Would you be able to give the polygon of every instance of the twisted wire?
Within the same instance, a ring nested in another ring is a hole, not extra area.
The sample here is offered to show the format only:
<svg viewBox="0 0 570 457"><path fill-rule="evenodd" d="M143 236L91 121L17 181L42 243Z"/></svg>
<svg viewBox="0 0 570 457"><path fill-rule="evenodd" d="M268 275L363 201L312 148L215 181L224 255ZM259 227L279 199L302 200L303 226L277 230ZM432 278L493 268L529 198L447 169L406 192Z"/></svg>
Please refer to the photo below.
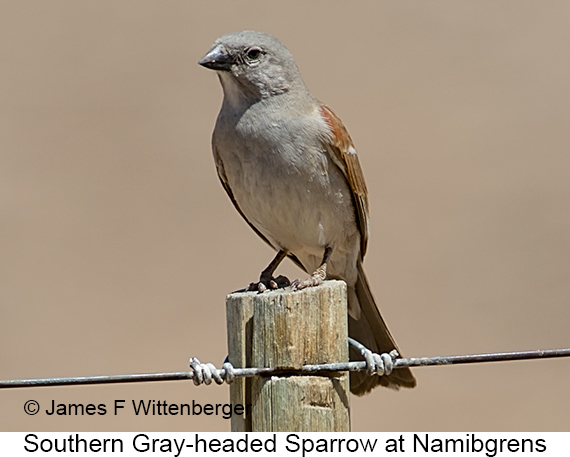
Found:
<svg viewBox="0 0 570 457"><path fill-rule="evenodd" d="M305 365L298 369L284 369L267 367L255 368L235 368L229 361L223 364L222 369L218 369L211 363L202 364L197 358L190 359L190 371L178 372L72 377L4 380L0 380L0 389L30 387L121 383L186 380L192 379L195 385L205 384L210 385L213 380L216 384L231 383L238 377L268 376L279 375L311 375L345 371L357 371L366 370L369 375L388 375L395 369L406 367L434 366L503 361L570 357L570 348L497 353L445 356L410 358L398 358L397 350L387 354L378 354L371 351L359 342L349 338L349 344L356 348L363 357L365 361L359 361Z"/></svg>

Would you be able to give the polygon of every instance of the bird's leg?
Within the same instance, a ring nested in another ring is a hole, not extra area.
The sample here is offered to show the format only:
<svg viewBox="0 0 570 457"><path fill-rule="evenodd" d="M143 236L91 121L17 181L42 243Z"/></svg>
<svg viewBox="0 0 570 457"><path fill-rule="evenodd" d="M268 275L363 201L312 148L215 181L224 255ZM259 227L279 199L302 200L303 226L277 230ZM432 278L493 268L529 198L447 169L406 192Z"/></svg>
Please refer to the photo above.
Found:
<svg viewBox="0 0 570 457"><path fill-rule="evenodd" d="M290 282L288 278L282 275L275 278L274 279L273 274L278 266L287 255L287 251L280 250L271 262L261 273L259 282L250 284L246 290L249 291L254 291L263 292L268 289L274 289L283 288L289 286Z"/></svg>
<svg viewBox="0 0 570 457"><path fill-rule="evenodd" d="M332 252L332 247L328 246L325 249L321 265L314 271L310 277L302 281L298 279L294 281L291 285L294 290L300 290L309 287L314 287L320 285L326 279L326 275L327 265L331 256Z"/></svg>

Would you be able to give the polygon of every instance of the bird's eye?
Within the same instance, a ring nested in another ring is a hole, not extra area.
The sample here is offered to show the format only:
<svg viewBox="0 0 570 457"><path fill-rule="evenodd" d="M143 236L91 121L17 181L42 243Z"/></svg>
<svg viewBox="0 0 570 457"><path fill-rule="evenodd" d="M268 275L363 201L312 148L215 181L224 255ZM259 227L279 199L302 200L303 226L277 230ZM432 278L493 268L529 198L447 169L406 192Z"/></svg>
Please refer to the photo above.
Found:
<svg viewBox="0 0 570 457"><path fill-rule="evenodd" d="M260 48L254 47L248 50L246 54L248 60L252 61L259 60L262 54L262 50Z"/></svg>

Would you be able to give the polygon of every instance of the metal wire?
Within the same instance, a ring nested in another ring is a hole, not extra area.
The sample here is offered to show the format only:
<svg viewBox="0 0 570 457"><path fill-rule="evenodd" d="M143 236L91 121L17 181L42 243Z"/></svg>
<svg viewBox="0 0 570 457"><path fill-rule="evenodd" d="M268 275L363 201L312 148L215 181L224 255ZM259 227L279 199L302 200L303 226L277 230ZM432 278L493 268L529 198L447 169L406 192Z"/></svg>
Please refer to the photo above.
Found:
<svg viewBox="0 0 570 457"><path fill-rule="evenodd" d="M202 372L198 375L195 367L192 371L179 372L92 376L28 379L6 380L0 380L0 389L30 387L76 385L126 383L189 380L202 376ZM570 357L570 348L563 349L537 350L526 351L464 355L411 358L393 358L393 368L449 365L488 362ZM267 376L288 374L295 375L305 375L320 374L343 371L358 371L371 369L367 361L352 361L354 362L333 363L306 365L297 370L290 369L286 370L277 368L234 368L229 364L224 364L224 368L217 370L216 377L229 382L235 377ZM201 364L196 359L192 359L194 366L202 366L211 364ZM364 347L353 340L349 343L357 348ZM211 383L211 378L203 382L207 384Z"/></svg>

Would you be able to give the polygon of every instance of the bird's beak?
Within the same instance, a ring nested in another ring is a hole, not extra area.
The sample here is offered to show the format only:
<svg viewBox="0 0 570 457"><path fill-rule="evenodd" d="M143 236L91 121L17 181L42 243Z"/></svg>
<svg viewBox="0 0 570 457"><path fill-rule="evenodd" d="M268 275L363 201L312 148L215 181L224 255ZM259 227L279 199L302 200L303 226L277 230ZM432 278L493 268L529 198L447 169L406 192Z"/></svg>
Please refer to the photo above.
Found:
<svg viewBox="0 0 570 457"><path fill-rule="evenodd" d="M217 45L204 56L198 63L200 65L213 70L222 71L230 71L234 60L231 55L227 52L223 46Z"/></svg>

